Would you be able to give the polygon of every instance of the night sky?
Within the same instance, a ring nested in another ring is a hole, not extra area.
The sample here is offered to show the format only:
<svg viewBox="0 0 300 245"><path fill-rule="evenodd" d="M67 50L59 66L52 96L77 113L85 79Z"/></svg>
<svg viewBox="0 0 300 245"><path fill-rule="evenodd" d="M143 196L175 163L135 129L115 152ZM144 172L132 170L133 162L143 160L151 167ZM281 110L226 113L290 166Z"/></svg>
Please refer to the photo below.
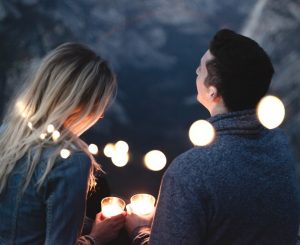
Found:
<svg viewBox="0 0 300 245"><path fill-rule="evenodd" d="M118 95L102 120L81 137L88 143L96 143L101 151L97 157L102 166L112 194L128 199L132 195L139 192L146 192L157 196L161 178L166 168L158 172L147 170L143 164L143 157L149 150L158 149L166 153L167 167L176 156L193 146L188 137L188 129L195 120L208 118L209 114L196 100L195 71L212 35L218 30L225 27L241 32L251 25L259 13L259 1L245 1L191 0L187 1L175 0L130 1L86 0L65 1L61 0L23 0L13 1L3 0L0 4L0 72L1 111L3 116L7 102L14 92L23 82L31 66L36 64L47 52L63 42L74 41L85 43L110 62L117 75L118 85ZM102 153L103 147L110 142L114 143L119 140L125 140L130 146L130 159L128 165L122 168L115 167Z"/></svg>

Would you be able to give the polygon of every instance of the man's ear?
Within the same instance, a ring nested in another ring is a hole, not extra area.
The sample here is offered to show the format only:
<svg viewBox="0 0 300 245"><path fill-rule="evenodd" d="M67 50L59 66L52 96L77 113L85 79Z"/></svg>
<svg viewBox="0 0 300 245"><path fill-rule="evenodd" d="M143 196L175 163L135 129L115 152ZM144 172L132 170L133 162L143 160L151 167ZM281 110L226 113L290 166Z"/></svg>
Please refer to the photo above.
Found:
<svg viewBox="0 0 300 245"><path fill-rule="evenodd" d="M210 99L213 100L218 97L218 92L216 87L214 86L209 86L208 91Z"/></svg>

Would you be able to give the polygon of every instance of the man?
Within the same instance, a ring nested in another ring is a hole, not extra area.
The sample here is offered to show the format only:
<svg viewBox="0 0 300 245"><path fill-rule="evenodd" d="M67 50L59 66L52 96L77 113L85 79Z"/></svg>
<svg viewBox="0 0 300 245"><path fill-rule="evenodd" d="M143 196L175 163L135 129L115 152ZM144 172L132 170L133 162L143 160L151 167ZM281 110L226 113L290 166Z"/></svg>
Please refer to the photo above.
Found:
<svg viewBox="0 0 300 245"><path fill-rule="evenodd" d="M173 161L163 177L156 211L151 230L149 226L151 217L141 217L128 213L126 227L133 237L134 244L166 245L187 244L228 244L295 245L300 216L299 211L299 195L292 156L286 138L280 129L269 130L263 127L257 119L255 109L260 99L267 93L274 71L270 59L263 49L253 40L229 30L221 30L215 34L210 43L209 50L205 53L197 70L197 79L198 101L207 108L211 115L209 121L216 130L216 138L212 144L202 147L195 147L179 156Z"/></svg>

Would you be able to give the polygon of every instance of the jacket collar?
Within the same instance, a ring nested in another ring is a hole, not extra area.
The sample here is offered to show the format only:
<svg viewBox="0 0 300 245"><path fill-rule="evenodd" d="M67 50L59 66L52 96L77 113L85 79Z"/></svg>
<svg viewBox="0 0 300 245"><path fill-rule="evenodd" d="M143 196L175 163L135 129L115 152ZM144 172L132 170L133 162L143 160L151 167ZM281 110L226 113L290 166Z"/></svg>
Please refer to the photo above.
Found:
<svg viewBox="0 0 300 245"><path fill-rule="evenodd" d="M256 111L253 109L249 110L230 112L222 114L219 114L208 119L208 120L214 127L218 134L249 134L247 135L257 134L263 131L265 129L264 128L258 120L256 115Z"/></svg>

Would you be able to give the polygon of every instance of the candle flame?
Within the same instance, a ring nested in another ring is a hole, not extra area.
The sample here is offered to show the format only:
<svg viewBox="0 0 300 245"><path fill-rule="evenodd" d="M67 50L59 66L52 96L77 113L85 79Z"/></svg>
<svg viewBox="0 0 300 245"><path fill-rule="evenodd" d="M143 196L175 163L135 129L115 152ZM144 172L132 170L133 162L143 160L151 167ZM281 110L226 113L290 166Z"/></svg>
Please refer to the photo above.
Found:
<svg viewBox="0 0 300 245"><path fill-rule="evenodd" d="M133 196L132 196L130 200L131 200L131 204L130 205L132 212L137 214L140 215L146 215L151 213L154 209L155 199L152 195L146 194L137 194Z"/></svg>
<svg viewBox="0 0 300 245"><path fill-rule="evenodd" d="M104 217L110 217L121 214L123 211L125 207L125 202L121 198L115 197L106 197L101 200L101 211Z"/></svg>

